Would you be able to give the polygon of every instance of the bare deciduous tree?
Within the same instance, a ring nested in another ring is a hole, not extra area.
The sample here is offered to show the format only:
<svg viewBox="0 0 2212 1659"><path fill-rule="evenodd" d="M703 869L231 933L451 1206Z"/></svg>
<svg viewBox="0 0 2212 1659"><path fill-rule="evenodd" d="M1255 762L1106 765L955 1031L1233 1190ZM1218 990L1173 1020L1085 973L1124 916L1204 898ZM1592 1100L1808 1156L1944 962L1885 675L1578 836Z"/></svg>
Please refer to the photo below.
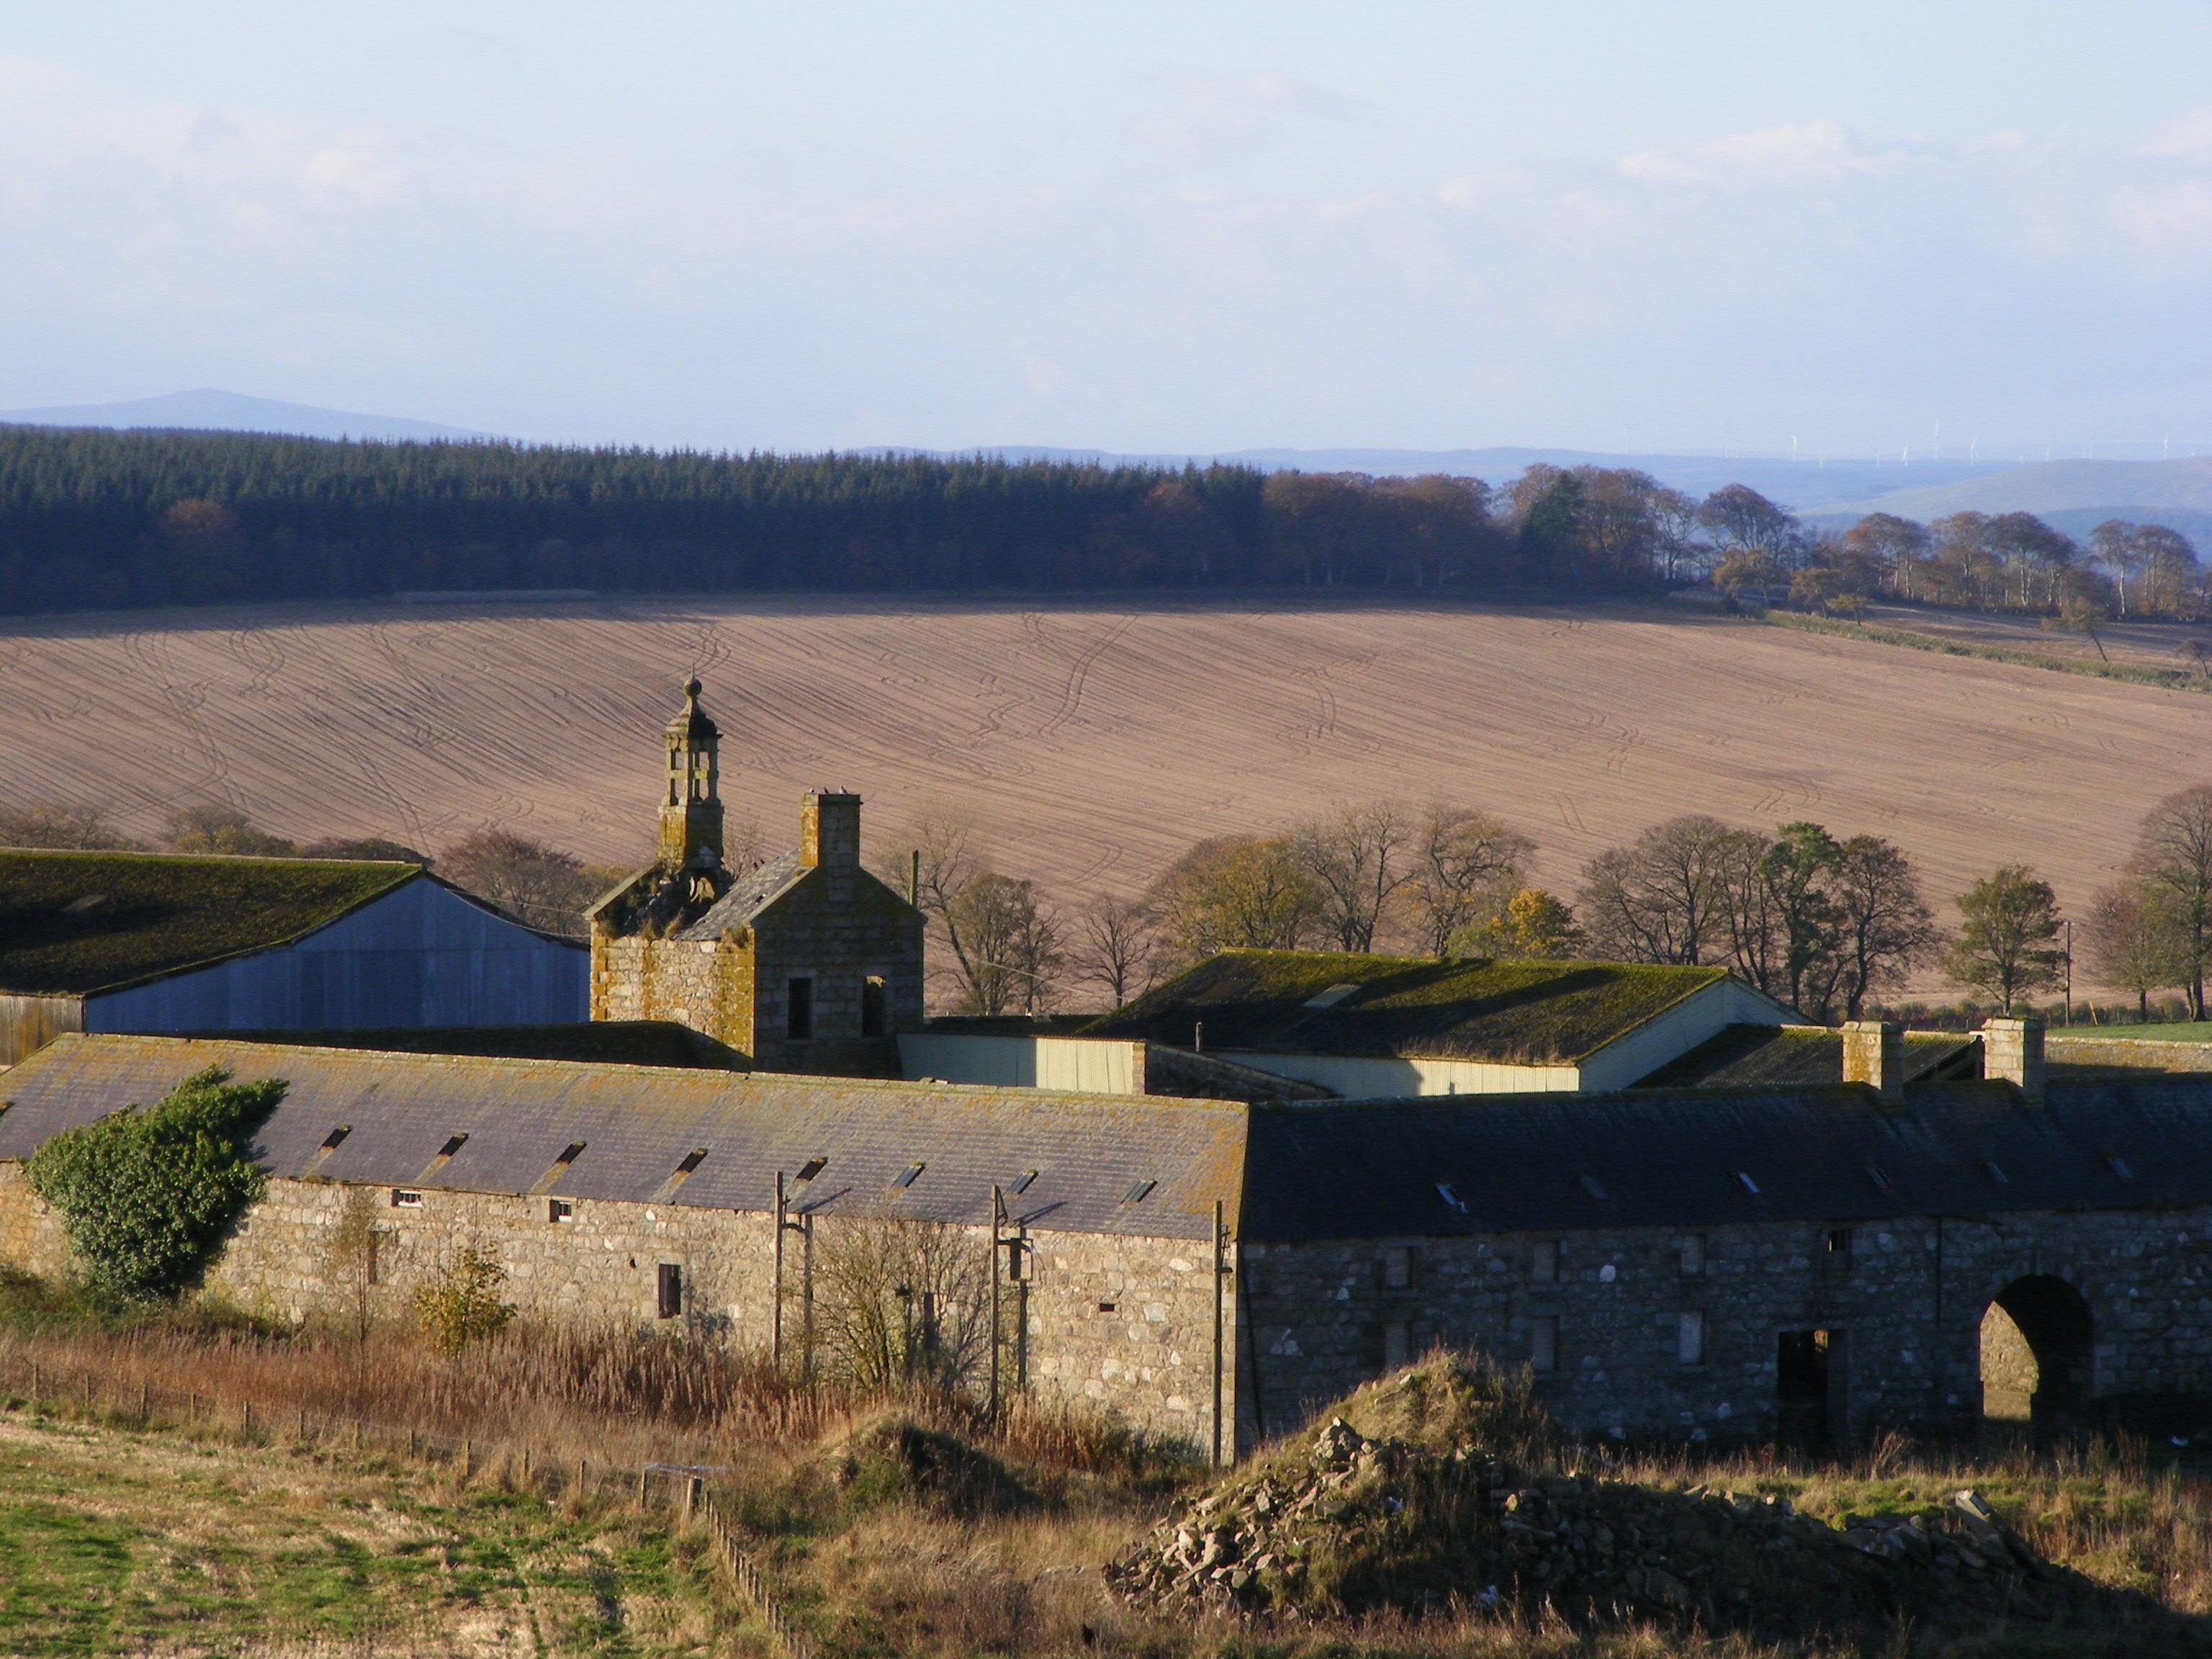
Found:
<svg viewBox="0 0 2212 1659"><path fill-rule="evenodd" d="M1340 805L1325 816L1297 826L1288 837L1291 850L1319 896L1320 932L1340 951L1364 952L1374 949L1376 929L1391 902L1415 874L1410 854L1416 845L1416 826L1403 808L1387 801L1367 806Z"/></svg>
<svg viewBox="0 0 2212 1659"><path fill-rule="evenodd" d="M1522 887L1527 860L1534 850L1534 843L1490 814L1437 804L1431 806L1423 818L1411 878L1404 889L1413 927L1424 949L1440 958L1451 951L1453 940L1470 927L1498 917L1507 900Z"/></svg>
<svg viewBox="0 0 2212 1659"><path fill-rule="evenodd" d="M108 824L104 810L98 806L46 801L30 801L19 807L0 807L0 847L78 850L126 849L134 844Z"/></svg>
<svg viewBox="0 0 2212 1659"><path fill-rule="evenodd" d="M1057 920L1040 901L1034 883L985 870L961 887L949 900L945 916L947 934L961 941L960 962L965 983L963 1012L992 1016L1018 1010L1034 1014L1049 1008L1064 959Z"/></svg>
<svg viewBox="0 0 2212 1659"><path fill-rule="evenodd" d="M1901 850L1881 837L1858 835L1840 843L1830 885L1834 908L1836 986L1846 1018L1858 1018L1868 996L1876 988L1899 982L1935 949L1941 937L1910 862Z"/></svg>
<svg viewBox="0 0 2212 1659"><path fill-rule="evenodd" d="M1705 963L1726 938L1727 874L1729 860L1741 853L1741 833L1705 815L1685 815L1651 827L1629 846L1604 851L1587 865L1576 908L1598 952L1624 960L1692 964Z"/></svg>
<svg viewBox="0 0 2212 1659"><path fill-rule="evenodd" d="M583 911L615 877L613 872L589 869L573 855L507 830L486 827L446 848L437 860L440 873L529 926L577 938L584 933Z"/></svg>
<svg viewBox="0 0 2212 1659"><path fill-rule="evenodd" d="M172 851L190 854L209 854L280 858L296 856L299 849L294 842L257 828L242 811L226 804L206 802L182 806L171 813L167 821L167 845Z"/></svg>
<svg viewBox="0 0 2212 1659"><path fill-rule="evenodd" d="M990 1263L988 1242L939 1224L899 1218L837 1219L822 1228L814 1248L815 1324L821 1364L828 1375L864 1389L884 1389L917 1383L953 1388L970 1380L988 1359Z"/></svg>
<svg viewBox="0 0 2212 1659"><path fill-rule="evenodd" d="M1154 916L1144 904L1109 896L1101 896L1078 915L1069 960L1078 979L1105 988L1116 1008L1144 993L1157 981L1158 937Z"/></svg>
<svg viewBox="0 0 2212 1659"><path fill-rule="evenodd" d="M2140 878L2108 884L2096 892L2083 923L2084 939L2092 968L2102 982L2133 992L2137 997L2139 1018L2147 1018L2148 997L2153 991L2173 983L2179 975L2170 931Z"/></svg>
<svg viewBox="0 0 2212 1659"><path fill-rule="evenodd" d="M2212 955L2212 786L2199 786L2167 796L2151 809L2142 823L2131 870L2145 885L2146 894L2168 933L2177 981L2186 992L2192 1019L2205 1018L2204 984Z"/></svg>

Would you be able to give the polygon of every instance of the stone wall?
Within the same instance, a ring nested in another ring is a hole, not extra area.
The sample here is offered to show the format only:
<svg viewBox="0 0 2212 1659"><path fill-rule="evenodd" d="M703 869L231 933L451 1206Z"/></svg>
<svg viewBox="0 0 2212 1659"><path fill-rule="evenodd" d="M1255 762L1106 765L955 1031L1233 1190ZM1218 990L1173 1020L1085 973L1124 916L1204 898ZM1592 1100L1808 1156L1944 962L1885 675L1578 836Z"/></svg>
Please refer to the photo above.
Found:
<svg viewBox="0 0 2212 1659"><path fill-rule="evenodd" d="M923 1010L922 918L886 887L858 866L819 866L757 917L754 930L755 971L758 990L752 1054L762 1069L800 1072L823 1070L822 1055L862 1040L863 982L871 975L884 981L886 1028L880 1038L921 1022ZM787 993L790 980L801 975L813 980L813 1038L789 1042Z"/></svg>
<svg viewBox="0 0 2212 1659"><path fill-rule="evenodd" d="M1397 1356L1440 1343L1480 1350L1510 1365L1552 1359L1539 1389L1559 1419L1573 1430L1713 1437L1771 1434L1778 1425L1778 1352L1784 1332L1829 1331L1834 1426L1858 1434L1880 1423L1965 1423L1979 1407L1980 1319L1992 1298L2026 1275L2053 1275L2082 1294L2094 1325L2087 1384L2094 1395L2212 1389L2212 1210L1888 1220L1842 1228L1792 1223L1686 1232L1652 1230L1245 1247L1247 1402L1252 1430L1279 1434Z"/></svg>
<svg viewBox="0 0 2212 1659"><path fill-rule="evenodd" d="M592 941L591 1018L595 1020L668 1020L692 1027L747 1055L753 1054L753 958L749 932L725 940L695 941L605 935L595 930Z"/></svg>
<svg viewBox="0 0 2212 1659"><path fill-rule="evenodd" d="M420 1205L395 1206L393 1188L276 1179L208 1276L207 1289L241 1307L286 1321L409 1320L413 1293L468 1246L486 1251L507 1270L504 1297L530 1318L591 1323L678 1327L756 1351L770 1346L775 1315L773 1220L768 1214L578 1199L559 1222L549 1197L420 1189ZM1002 1285L1002 1376L1009 1388L1026 1384L1038 1397L1115 1413L1142 1431L1206 1448L1208 1440L1213 1303L1203 1242L1030 1231L1022 1281ZM20 1164L0 1162L0 1261L51 1278L67 1273L70 1257L59 1220L28 1192ZM787 1232L783 1288L784 1352L797 1364L805 1323L805 1241ZM373 1284L364 1252L337 1243L349 1206L374 1231ZM683 1310L672 1322L659 1317L659 1268L666 1263L681 1273ZM838 1229L866 1222L823 1215L815 1219L815 1249L832 1249ZM989 1253L988 1229L964 1229L979 1260ZM1224 1382L1224 1399L1233 1410L1233 1382Z"/></svg>

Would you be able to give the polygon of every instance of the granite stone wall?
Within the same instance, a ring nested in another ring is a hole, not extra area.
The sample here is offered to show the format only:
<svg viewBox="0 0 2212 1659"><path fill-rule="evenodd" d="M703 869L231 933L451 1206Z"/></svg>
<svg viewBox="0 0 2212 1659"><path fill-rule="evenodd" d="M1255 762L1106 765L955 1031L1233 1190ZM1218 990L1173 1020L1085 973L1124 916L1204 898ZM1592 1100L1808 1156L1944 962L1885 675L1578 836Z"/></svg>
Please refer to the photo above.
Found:
<svg viewBox="0 0 2212 1659"><path fill-rule="evenodd" d="M2058 1279L2086 1304L2091 1334L2081 1364L2087 1395L2212 1390L2212 1210L1896 1219L1838 1228L1792 1223L1686 1231L1648 1230L1244 1247L1246 1407L1259 1408L1252 1430L1279 1433L1398 1357L1438 1343L1483 1351L1504 1364L1535 1365L1540 1394L1565 1425L1577 1431L1711 1438L1773 1433L1780 1422L1788 1334L1824 1333L1828 1427L1853 1435L1887 1423L1964 1424L1980 1407L1981 1318L1990 1303L2024 1279Z"/></svg>

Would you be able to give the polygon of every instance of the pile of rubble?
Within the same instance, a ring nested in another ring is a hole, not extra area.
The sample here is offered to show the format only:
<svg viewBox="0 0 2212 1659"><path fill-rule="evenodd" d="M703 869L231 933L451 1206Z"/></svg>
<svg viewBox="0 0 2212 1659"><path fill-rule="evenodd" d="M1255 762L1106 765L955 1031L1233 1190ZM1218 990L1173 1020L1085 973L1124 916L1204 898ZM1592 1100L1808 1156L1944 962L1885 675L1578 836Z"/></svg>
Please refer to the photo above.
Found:
<svg viewBox="0 0 2212 1659"><path fill-rule="evenodd" d="M2003 1611L2057 1610L2070 1577L2045 1562L1972 1491L1917 1514L1845 1516L1839 1527L1795 1511L1785 1499L1706 1491L1673 1492L1586 1475L1529 1476L1471 1444L1442 1447L1363 1435L1340 1416L1313 1436L1306 1453L1189 1501L1106 1571L1110 1584L1133 1603L1161 1609L1197 1607L1294 1618L1394 1607L1414 1613L1464 1605L1534 1611L1547 1607L1572 1620L1633 1618L1777 1632L1887 1623L1899 1617L1979 1618Z"/></svg>

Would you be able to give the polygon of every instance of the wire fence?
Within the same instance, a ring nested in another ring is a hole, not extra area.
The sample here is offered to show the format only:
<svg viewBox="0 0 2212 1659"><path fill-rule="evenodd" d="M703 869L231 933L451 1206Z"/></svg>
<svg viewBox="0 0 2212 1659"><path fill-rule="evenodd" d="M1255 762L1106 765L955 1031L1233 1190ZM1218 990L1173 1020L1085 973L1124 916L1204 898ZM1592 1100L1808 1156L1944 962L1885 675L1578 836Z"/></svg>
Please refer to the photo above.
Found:
<svg viewBox="0 0 2212 1659"><path fill-rule="evenodd" d="M35 1411L129 1423L144 1431L167 1427L223 1435L249 1444L319 1446L382 1453L444 1466L459 1486L496 1463L504 1480L544 1498L614 1498L672 1513L679 1525L701 1522L715 1559L779 1647L793 1659L823 1659L820 1645L787 1615L724 1511L710 1482L726 1470L712 1466L655 1461L623 1466L545 1453L526 1443L453 1435L301 1407L273 1408L245 1397L165 1387L141 1376L135 1382L102 1374L94 1366L60 1364L33 1354L0 1352L0 1392Z"/></svg>

